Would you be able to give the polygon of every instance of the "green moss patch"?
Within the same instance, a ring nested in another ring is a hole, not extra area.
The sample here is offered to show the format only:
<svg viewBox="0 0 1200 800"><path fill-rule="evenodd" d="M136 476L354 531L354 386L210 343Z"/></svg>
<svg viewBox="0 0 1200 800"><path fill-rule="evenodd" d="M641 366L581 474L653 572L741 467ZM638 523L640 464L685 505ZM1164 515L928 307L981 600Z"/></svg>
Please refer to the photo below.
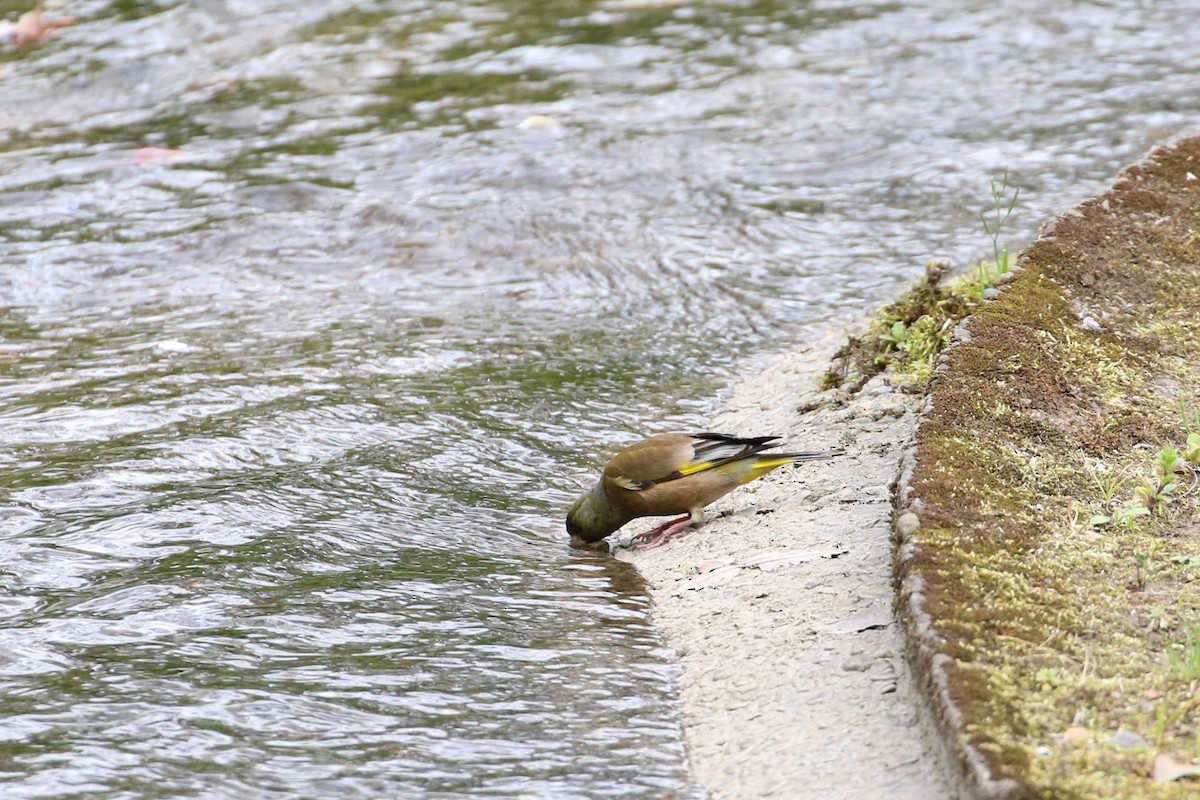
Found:
<svg viewBox="0 0 1200 800"><path fill-rule="evenodd" d="M1124 173L1110 191L1070 212L1024 254L1021 269L995 300L979 304L936 370L901 501L911 513L897 553L902 606L916 672L926 681L952 746L971 767L968 782L979 795L1042 798L1180 798L1200 796L1200 780L1155 781L1153 764L1161 753L1182 764L1200 764L1200 477L1191 463L1173 470L1174 486L1159 503L1147 503L1145 486L1157 482L1153 457L1166 445L1184 449L1188 434L1183 412L1200 408L1200 139L1191 138L1158 150Z"/></svg>
<svg viewBox="0 0 1200 800"><path fill-rule="evenodd" d="M871 322L863 335L850 337L847 343L835 354L833 363L822 380L821 390L840 388L855 393L872 377L886 370L895 384L908 391L917 392L926 390L937 357L950 343L954 326L984 301L984 291L993 287L999 276L995 265L981 264L961 279L953 281L946 280L952 269L945 263L929 263L923 277L896 301L882 309Z"/></svg>

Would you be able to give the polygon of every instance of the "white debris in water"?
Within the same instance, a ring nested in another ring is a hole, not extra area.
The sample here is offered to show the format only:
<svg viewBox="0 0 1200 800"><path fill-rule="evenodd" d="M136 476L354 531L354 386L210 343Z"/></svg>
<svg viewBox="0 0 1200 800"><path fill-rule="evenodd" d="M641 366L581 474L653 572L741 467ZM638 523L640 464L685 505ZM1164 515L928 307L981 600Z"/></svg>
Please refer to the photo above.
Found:
<svg viewBox="0 0 1200 800"><path fill-rule="evenodd" d="M562 128L561 124L555 119L551 117L543 115L533 115L522 121L517 127L523 130L557 130Z"/></svg>
<svg viewBox="0 0 1200 800"><path fill-rule="evenodd" d="M171 339L155 343L154 349L161 353L190 353L197 352L201 349L178 340Z"/></svg>

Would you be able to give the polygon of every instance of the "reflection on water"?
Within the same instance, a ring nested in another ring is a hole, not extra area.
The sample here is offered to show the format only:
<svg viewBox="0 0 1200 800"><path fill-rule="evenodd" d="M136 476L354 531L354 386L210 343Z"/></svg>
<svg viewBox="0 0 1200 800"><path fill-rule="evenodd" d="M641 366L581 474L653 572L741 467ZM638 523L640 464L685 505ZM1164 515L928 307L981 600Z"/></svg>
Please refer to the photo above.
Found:
<svg viewBox="0 0 1200 800"><path fill-rule="evenodd" d="M1196 117L1200 100L1176 74L1198 61L1197 10L1117 4L772 2L257 2L230 4L79 4L76 24L55 41L0 54L0 536L0 792L5 797L690 797L673 693L674 666L647 622L645 591L626 565L566 550L561 511L609 448L649 431L700 425L738 364L884 300L935 256L965 263L991 252L977 220L990 180L1006 168L1023 188L1011 243L1108 180L1117 167Z"/></svg>

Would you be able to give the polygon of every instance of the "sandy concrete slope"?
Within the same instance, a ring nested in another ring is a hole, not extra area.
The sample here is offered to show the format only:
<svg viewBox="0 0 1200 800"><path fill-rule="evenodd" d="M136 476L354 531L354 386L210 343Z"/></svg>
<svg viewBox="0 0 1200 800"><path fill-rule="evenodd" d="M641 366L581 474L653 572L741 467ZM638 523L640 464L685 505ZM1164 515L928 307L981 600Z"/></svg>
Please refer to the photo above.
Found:
<svg viewBox="0 0 1200 800"><path fill-rule="evenodd" d="M637 564L651 586L655 618L668 644L679 652L685 736L697 781L717 799L786 798L932 800L949 796L926 742L903 656L902 640L892 614L891 488L901 453L911 439L921 399L895 393L878 377L844 405L827 402L802 415L797 409L814 399L814 388L843 337L832 337L791 353L769 369L740 385L711 429L746 435L782 435L792 449L845 448L841 458L778 471L724 498L709 510L730 514L658 549L618 555Z"/></svg>

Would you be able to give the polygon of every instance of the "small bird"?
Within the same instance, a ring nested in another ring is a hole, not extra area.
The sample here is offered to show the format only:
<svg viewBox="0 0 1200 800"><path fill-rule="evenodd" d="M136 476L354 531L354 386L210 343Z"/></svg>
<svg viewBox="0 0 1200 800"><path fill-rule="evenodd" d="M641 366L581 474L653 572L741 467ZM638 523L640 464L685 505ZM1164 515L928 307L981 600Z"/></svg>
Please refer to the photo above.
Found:
<svg viewBox="0 0 1200 800"><path fill-rule="evenodd" d="M632 519L649 516L685 515L632 537L644 547L654 547L692 527L698 527L704 523L704 507L741 485L784 465L831 457L837 453L805 452L761 454L763 450L778 446L779 437L740 438L718 433L705 432L692 434L673 433L651 436L621 451L607 464L598 483L578 499L567 514L566 528L574 547L592 547Z"/></svg>

